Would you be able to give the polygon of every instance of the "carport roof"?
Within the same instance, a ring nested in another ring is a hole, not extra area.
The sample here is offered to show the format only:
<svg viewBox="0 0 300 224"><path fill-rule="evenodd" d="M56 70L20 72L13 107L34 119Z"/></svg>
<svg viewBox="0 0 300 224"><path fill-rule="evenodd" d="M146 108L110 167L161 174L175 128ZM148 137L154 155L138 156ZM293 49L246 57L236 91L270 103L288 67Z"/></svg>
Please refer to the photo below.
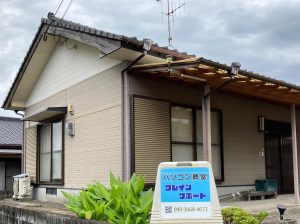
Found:
<svg viewBox="0 0 300 224"><path fill-rule="evenodd" d="M226 65L202 58L195 58L191 59L182 60L169 63L162 63L138 65L131 68L131 74L146 75L153 77L159 77L166 78L170 80L185 82L198 85L208 84L212 87L216 87L220 85L230 78L229 73L231 67ZM271 78L244 70L240 70L236 78L223 87L222 90L236 94L253 97L282 104L294 104L300 107L300 87L289 83ZM197 77L196 80L192 78Z"/></svg>

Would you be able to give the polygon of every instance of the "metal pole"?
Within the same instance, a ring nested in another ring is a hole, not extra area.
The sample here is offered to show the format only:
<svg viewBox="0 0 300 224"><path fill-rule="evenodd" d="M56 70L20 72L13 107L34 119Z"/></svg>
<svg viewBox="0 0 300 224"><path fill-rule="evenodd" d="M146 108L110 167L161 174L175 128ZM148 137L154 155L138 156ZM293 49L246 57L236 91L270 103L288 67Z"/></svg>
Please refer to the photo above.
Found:
<svg viewBox="0 0 300 224"><path fill-rule="evenodd" d="M291 119L292 135L292 139L293 157L293 164L294 182L295 200L295 204L299 205L299 190L298 165L297 145L297 141L296 124L296 119L295 104L292 104L291 107Z"/></svg>
<svg viewBox="0 0 300 224"><path fill-rule="evenodd" d="M206 115L207 117L206 109L207 111L206 106L206 97L203 97L202 100L202 128L203 132L202 130L203 136L203 160L208 161L207 143L207 139L206 134L207 136L207 130L206 126L207 126L206 122L207 118ZM205 91L204 89L204 93L205 95Z"/></svg>
<svg viewBox="0 0 300 224"><path fill-rule="evenodd" d="M208 162L212 163L211 141L211 113L210 100L210 96L206 94L210 92L210 88L207 84L204 88L204 94L202 102L202 109L203 137L203 156L204 160L208 161Z"/></svg>

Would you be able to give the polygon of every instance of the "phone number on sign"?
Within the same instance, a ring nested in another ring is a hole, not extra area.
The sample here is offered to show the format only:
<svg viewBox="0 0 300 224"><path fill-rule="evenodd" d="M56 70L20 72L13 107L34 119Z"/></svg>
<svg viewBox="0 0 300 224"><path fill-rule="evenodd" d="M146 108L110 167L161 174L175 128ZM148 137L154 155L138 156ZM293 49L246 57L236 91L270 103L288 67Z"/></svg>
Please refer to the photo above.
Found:
<svg viewBox="0 0 300 224"><path fill-rule="evenodd" d="M208 207L174 207L174 211L175 213L178 212L206 212L208 211Z"/></svg>

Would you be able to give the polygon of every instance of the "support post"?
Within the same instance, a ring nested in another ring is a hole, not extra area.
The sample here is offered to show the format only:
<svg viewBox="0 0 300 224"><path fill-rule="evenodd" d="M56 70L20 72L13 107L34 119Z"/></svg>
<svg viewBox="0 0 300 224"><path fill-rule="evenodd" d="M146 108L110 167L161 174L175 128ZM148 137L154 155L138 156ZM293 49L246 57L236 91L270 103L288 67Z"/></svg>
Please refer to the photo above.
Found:
<svg viewBox="0 0 300 224"><path fill-rule="evenodd" d="M298 163L297 146L297 142L296 123L296 113L295 104L292 104L291 107L291 119L292 135L292 139L293 157L293 164L294 182L295 201L295 204L299 205L299 189L298 170Z"/></svg>
<svg viewBox="0 0 300 224"><path fill-rule="evenodd" d="M203 133L203 157L204 159L212 164L212 160L211 143L211 113L210 98L210 94L209 96L210 89L209 85L205 85L204 88L204 92L202 102L202 113Z"/></svg>

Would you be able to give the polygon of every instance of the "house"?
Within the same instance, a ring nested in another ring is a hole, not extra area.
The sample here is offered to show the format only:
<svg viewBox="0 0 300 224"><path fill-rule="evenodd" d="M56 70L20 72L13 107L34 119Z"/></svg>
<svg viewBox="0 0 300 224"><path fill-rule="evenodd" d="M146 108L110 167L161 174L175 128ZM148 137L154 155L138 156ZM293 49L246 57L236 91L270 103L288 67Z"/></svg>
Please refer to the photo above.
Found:
<svg viewBox="0 0 300 224"><path fill-rule="evenodd" d="M89 183L96 180L108 185L110 170L124 180L128 180L133 172L144 175L148 186L154 185L158 163L165 161L176 161L211 160L219 195L223 195L254 188L255 180L269 178L277 180L279 194L291 193L298 188L298 166L296 125L300 125L295 116L299 115L300 97L300 87L241 69L234 78L230 71L232 67L208 60L160 47L148 40L141 41L134 38L109 33L57 18L50 14L47 19L43 19L2 107L8 110L24 111L24 172L30 174L34 186L34 197L41 200L62 201L61 191L78 191Z"/></svg>
<svg viewBox="0 0 300 224"><path fill-rule="evenodd" d="M13 176L21 173L21 163L22 147L23 125L21 120L17 118L4 117L0 117L0 195L5 194L12 191Z"/></svg>

